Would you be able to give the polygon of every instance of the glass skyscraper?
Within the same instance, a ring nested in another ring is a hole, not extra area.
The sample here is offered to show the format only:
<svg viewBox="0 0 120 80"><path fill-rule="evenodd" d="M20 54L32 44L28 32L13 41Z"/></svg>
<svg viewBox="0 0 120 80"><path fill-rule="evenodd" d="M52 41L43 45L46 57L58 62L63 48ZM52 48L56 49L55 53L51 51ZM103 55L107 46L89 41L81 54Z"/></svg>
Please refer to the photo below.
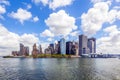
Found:
<svg viewBox="0 0 120 80"><path fill-rule="evenodd" d="M63 37L60 41L60 50L61 54L66 54L66 43L64 38Z"/></svg>

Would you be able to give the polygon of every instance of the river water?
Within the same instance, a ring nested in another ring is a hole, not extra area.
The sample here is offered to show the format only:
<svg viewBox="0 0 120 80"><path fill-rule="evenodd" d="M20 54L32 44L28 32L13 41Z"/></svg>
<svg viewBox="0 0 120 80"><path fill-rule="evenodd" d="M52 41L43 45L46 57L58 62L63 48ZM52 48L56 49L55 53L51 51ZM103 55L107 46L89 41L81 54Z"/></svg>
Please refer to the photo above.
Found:
<svg viewBox="0 0 120 80"><path fill-rule="evenodd" d="M18 58L0 58L0 80L120 80L120 59L114 58L105 58L107 59L101 58L102 59L98 58L94 59L86 58L41 58L37 59L27 58L22 59Z"/></svg>

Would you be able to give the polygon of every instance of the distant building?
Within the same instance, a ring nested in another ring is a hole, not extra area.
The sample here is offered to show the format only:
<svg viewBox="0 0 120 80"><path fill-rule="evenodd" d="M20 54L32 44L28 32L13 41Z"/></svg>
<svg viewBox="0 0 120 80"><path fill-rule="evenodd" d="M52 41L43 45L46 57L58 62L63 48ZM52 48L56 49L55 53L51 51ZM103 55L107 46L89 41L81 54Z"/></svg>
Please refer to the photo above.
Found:
<svg viewBox="0 0 120 80"><path fill-rule="evenodd" d="M20 44L20 50L18 51L12 51L12 55L15 56L28 56L29 54L29 47L25 46L21 43Z"/></svg>
<svg viewBox="0 0 120 80"><path fill-rule="evenodd" d="M73 42L72 45L72 50L71 48L72 55L78 55L78 43L77 42Z"/></svg>
<svg viewBox="0 0 120 80"><path fill-rule="evenodd" d="M60 50L61 54L66 54L66 43L64 38L63 37L60 41Z"/></svg>
<svg viewBox="0 0 120 80"><path fill-rule="evenodd" d="M49 46L51 50L51 53L54 54L55 53L54 48L54 44L50 44Z"/></svg>
<svg viewBox="0 0 120 80"><path fill-rule="evenodd" d="M79 35L79 55L86 54L88 53L88 49L87 44L88 41L87 36L83 35Z"/></svg>
<svg viewBox="0 0 120 80"><path fill-rule="evenodd" d="M44 52L46 53L44 54L52 54L52 51L49 45L48 49L47 47Z"/></svg>
<svg viewBox="0 0 120 80"><path fill-rule="evenodd" d="M38 55L39 54L39 50L37 48L36 44L33 45L32 55Z"/></svg>
<svg viewBox="0 0 120 80"><path fill-rule="evenodd" d="M96 39L94 38L89 38L88 41L88 48L90 49L90 53L96 53Z"/></svg>
<svg viewBox="0 0 120 80"><path fill-rule="evenodd" d="M60 50L60 41L57 42L59 43L55 43L55 54L60 54L61 53Z"/></svg>
<svg viewBox="0 0 120 80"><path fill-rule="evenodd" d="M40 54L44 53L42 51L42 48L40 44L39 47L39 54Z"/></svg>
<svg viewBox="0 0 120 80"><path fill-rule="evenodd" d="M71 53L72 55L71 49L72 51L72 43L73 42L70 41L66 42L66 54L70 55Z"/></svg>
<svg viewBox="0 0 120 80"><path fill-rule="evenodd" d="M29 54L29 47L24 47L24 50L23 55L28 56Z"/></svg>
<svg viewBox="0 0 120 80"><path fill-rule="evenodd" d="M20 56L24 55L24 46L21 42L20 44L20 48L19 55Z"/></svg>
<svg viewBox="0 0 120 80"><path fill-rule="evenodd" d="M19 52L17 51L12 51L12 55L15 56L19 56Z"/></svg>

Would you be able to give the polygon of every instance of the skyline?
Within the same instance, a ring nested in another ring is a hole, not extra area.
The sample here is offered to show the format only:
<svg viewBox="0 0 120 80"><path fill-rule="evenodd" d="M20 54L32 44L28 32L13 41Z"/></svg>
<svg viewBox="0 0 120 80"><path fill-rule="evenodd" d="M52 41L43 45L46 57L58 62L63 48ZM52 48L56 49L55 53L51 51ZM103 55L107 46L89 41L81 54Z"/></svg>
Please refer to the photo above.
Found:
<svg viewBox="0 0 120 80"><path fill-rule="evenodd" d="M1 0L0 3L0 55L7 55L11 53L11 51L18 50L19 48L19 43L22 43L26 45L24 46L29 46L31 51L32 47L31 47L34 43L41 44L44 50L48 44L49 46L49 43L54 43L59 40L62 38L60 37L64 37L68 40L66 41L71 41L73 40L78 41L78 35L80 34L84 34L90 37L94 36L97 40L96 39L97 46L96 44L97 49L96 51L104 53L120 53L120 22L119 24L120 18L120 0L86 0L82 1L78 0L62 0L58 2L58 0L52 0L54 1L48 0L31 0L27 1L21 0L20 1L16 0Z"/></svg>

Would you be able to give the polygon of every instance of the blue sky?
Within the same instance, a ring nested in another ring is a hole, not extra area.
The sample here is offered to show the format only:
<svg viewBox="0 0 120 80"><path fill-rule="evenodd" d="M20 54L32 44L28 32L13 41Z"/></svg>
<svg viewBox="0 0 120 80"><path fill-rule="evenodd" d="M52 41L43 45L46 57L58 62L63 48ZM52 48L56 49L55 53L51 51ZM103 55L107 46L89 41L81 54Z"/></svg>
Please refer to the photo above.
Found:
<svg viewBox="0 0 120 80"><path fill-rule="evenodd" d="M19 50L19 43L23 43L24 45L29 46L31 50L34 43L41 44L43 48L43 49L50 43L54 43L62 37L66 37L66 41L72 40L70 41L78 41L78 35L83 34L87 35L89 37L93 37L97 38L97 52L99 53L104 51L104 53L120 53L120 4L120 0L0 0L0 51L0 55L4 55L9 54L13 50Z"/></svg>

